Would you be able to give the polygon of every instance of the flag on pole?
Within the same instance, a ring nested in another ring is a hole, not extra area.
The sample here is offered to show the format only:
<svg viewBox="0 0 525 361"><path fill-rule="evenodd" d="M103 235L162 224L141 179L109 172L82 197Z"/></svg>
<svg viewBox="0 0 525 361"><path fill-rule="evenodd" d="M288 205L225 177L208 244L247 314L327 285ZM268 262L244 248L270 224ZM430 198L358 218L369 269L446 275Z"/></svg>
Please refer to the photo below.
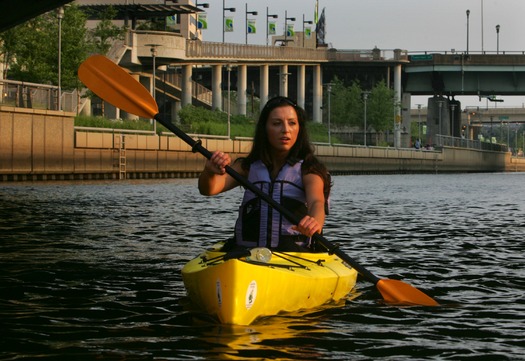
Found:
<svg viewBox="0 0 525 361"><path fill-rule="evenodd" d="M207 23L207 14L205 13L201 13L199 14L198 15L198 20L197 25L198 29L202 29L204 30L208 28Z"/></svg>
<svg viewBox="0 0 525 361"><path fill-rule="evenodd" d="M226 17L225 20L225 32L233 32L233 17Z"/></svg>
<svg viewBox="0 0 525 361"><path fill-rule="evenodd" d="M316 2L314 10L314 23L317 24L318 22L318 9L319 3L318 5L318 0L316 0Z"/></svg>
<svg viewBox="0 0 525 361"><path fill-rule="evenodd" d="M326 44L325 39L325 8L323 8L322 12L319 18L316 28L316 38L317 46L323 46Z"/></svg>
<svg viewBox="0 0 525 361"><path fill-rule="evenodd" d="M171 28L174 28L176 25L177 21L177 17L176 15L172 15L167 17L166 18L166 25Z"/></svg>
<svg viewBox="0 0 525 361"><path fill-rule="evenodd" d="M304 34L306 39L310 39L311 37L311 27L305 27L305 32Z"/></svg>
<svg viewBox="0 0 525 361"><path fill-rule="evenodd" d="M295 34L294 28L294 24L287 24L286 35L288 37L293 37Z"/></svg>
<svg viewBox="0 0 525 361"><path fill-rule="evenodd" d="M268 24L268 34L271 35L276 35L276 22L274 21L270 21Z"/></svg>
<svg viewBox="0 0 525 361"><path fill-rule="evenodd" d="M249 34L255 34L256 32L256 20L254 19L248 19L247 28L248 35Z"/></svg>

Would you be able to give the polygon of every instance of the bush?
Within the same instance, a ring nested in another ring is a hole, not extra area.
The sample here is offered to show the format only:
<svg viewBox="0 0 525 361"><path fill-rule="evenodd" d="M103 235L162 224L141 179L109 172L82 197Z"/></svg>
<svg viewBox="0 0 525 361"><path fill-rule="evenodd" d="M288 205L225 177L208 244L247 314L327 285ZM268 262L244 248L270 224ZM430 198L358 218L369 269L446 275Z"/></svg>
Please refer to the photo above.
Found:
<svg viewBox="0 0 525 361"><path fill-rule="evenodd" d="M227 136L228 124L228 114L217 110L213 111L203 108L190 105L184 107L178 112L181 124L188 132L200 134L218 135ZM230 131L231 137L249 137L253 136L255 127L255 121L252 119L242 115L230 115Z"/></svg>
<svg viewBox="0 0 525 361"><path fill-rule="evenodd" d="M228 115L221 111L214 111L203 108L189 105L184 107L179 111L180 123L179 127L187 133L213 135L226 136L228 125ZM91 117L78 115L75 119L75 126L117 129L128 129L135 130L152 131L153 127L149 120L140 119L134 120L113 120L102 117ZM255 129L255 120L242 115L230 115L230 134L232 138L237 137L253 137ZM307 122L307 128L312 142L328 143L328 132L325 125L311 122ZM169 131L165 127L157 123L157 132ZM340 142L332 135L331 139L332 143Z"/></svg>

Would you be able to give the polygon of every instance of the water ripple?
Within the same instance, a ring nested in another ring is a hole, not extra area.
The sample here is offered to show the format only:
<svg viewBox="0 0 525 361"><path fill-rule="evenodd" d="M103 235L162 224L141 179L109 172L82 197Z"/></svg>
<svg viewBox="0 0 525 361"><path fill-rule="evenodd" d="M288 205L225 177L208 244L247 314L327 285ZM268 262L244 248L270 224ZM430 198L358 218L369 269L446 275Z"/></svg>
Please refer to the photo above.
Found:
<svg viewBox="0 0 525 361"><path fill-rule="evenodd" d="M7 361L24 358L59 359L156 359L169 360L192 359L316 359L389 360L412 359L452 360L465 359L524 360L523 334L525 330L525 259L524 255L525 195L520 190L525 180L524 174L470 174L464 175L334 176L331 214L325 228L325 236L378 276L402 279L436 298L442 307L394 307L385 305L375 287L363 281L352 298L339 305L263 319L248 327L218 325L194 310L186 296L179 269L200 251L216 241L230 236L242 190L211 198L199 196L194 180L141 181L4 185L0 188L0 356Z"/></svg>

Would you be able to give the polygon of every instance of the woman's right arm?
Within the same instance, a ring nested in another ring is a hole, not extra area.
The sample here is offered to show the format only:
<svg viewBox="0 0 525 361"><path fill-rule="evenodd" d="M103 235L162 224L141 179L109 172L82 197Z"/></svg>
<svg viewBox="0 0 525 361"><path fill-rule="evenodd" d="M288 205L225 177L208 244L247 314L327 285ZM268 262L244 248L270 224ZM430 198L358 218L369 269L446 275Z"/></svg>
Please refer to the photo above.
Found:
<svg viewBox="0 0 525 361"><path fill-rule="evenodd" d="M215 195L231 189L239 185L237 181L227 174L225 167L231 165L231 159L229 155L220 151L215 151L212 155L210 159L206 161L204 168L199 177L198 186L200 193L207 196ZM231 167L238 173L243 174L240 164L242 162L235 162Z"/></svg>

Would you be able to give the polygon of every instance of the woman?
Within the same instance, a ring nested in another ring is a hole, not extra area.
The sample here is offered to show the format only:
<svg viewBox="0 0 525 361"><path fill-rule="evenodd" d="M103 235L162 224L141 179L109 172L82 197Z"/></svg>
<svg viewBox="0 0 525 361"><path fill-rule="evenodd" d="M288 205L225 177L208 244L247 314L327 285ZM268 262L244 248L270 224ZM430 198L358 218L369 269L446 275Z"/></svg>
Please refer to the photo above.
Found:
<svg viewBox="0 0 525 361"><path fill-rule="evenodd" d="M252 149L247 157L238 159L232 164L230 156L221 151L215 151L207 162L199 178L198 186L201 194L211 196L227 191L240 184L226 173L225 167L230 165L233 169L289 210L301 217L299 224L294 225L250 191L246 189L235 228L235 245L245 247L266 247L279 250L294 251L313 249L310 239L316 232L321 233L327 210L326 206L331 184L329 175L324 165L319 162L313 153L313 148L309 140L306 127L306 112L287 97L277 97L268 101L261 113L256 128Z"/></svg>

